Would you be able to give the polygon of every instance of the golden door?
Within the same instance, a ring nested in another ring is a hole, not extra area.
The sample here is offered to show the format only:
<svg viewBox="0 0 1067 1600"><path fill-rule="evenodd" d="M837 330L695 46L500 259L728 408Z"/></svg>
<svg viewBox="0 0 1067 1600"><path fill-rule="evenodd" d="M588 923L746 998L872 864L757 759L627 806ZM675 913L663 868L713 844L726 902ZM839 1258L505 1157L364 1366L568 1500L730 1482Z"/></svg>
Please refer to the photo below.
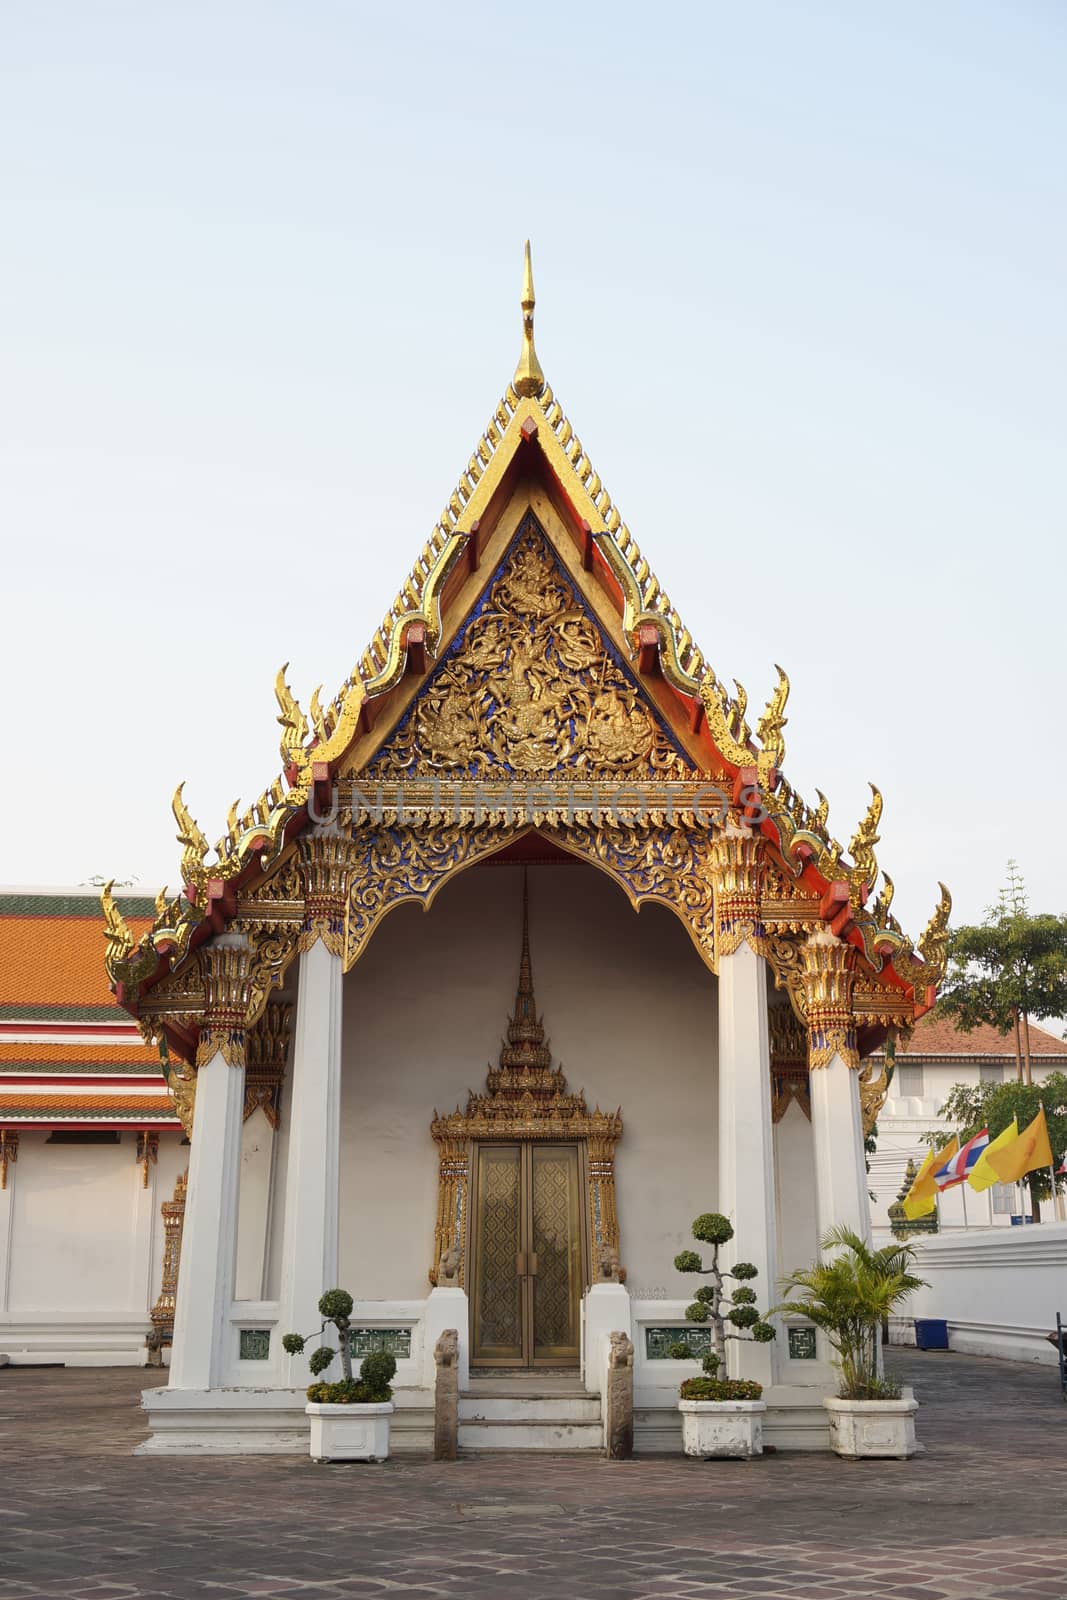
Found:
<svg viewBox="0 0 1067 1600"><path fill-rule="evenodd" d="M532 1142L476 1145L472 1239L472 1363L481 1366L578 1366L580 1302L584 1281L583 1224L578 1146Z"/></svg>

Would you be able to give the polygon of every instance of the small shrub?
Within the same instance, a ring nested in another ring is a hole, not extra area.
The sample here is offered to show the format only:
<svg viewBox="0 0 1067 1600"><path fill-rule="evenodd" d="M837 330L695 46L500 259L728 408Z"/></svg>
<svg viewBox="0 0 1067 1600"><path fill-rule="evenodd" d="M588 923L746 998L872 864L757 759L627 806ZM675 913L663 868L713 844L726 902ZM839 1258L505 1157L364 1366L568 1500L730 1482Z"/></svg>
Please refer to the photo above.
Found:
<svg viewBox="0 0 1067 1600"><path fill-rule="evenodd" d="M363 1386L373 1392L375 1401L386 1401L392 1397L391 1380L395 1375L397 1367L396 1358L391 1354L384 1351L369 1352L362 1362L360 1374Z"/></svg>
<svg viewBox="0 0 1067 1600"><path fill-rule="evenodd" d="M669 1357L676 1360L685 1360L694 1358L694 1354L689 1345L684 1341L679 1340L671 1344L668 1351Z"/></svg>
<svg viewBox="0 0 1067 1600"><path fill-rule="evenodd" d="M693 1237L712 1246L711 1265L705 1269L701 1256L694 1250L683 1250L673 1259L676 1270L685 1273L701 1273L709 1278L709 1283L698 1288L684 1315L689 1322L710 1325L712 1349L704 1358L705 1378L686 1380L681 1389L681 1396L691 1398L758 1398L761 1389L755 1384L756 1395L695 1393L690 1386L708 1384L729 1387L731 1380L716 1375L726 1371L726 1339L747 1336L762 1344L776 1338L776 1329L758 1312L756 1293L745 1284L759 1275L753 1263L739 1262L730 1271L719 1266L719 1248L735 1236L730 1220L719 1213L706 1213L697 1217L692 1224ZM740 1332L726 1333L727 1322ZM738 1287L728 1288L724 1282L730 1278Z"/></svg>
<svg viewBox="0 0 1067 1600"><path fill-rule="evenodd" d="M755 1381L717 1378L704 1376L687 1379L680 1386L681 1399L709 1401L749 1401L761 1399L762 1385Z"/></svg>

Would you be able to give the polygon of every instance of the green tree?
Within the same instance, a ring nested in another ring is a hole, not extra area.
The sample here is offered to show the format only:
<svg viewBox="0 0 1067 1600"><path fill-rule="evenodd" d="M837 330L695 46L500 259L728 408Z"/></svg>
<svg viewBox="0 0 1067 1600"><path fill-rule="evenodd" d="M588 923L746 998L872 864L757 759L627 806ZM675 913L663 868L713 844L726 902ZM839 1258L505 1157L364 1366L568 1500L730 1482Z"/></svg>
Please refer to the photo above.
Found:
<svg viewBox="0 0 1067 1600"><path fill-rule="evenodd" d="M952 1018L965 1034L982 1024L992 1025L1003 1035L1013 1034L1018 1078L1028 1084L1033 1083L1028 1020L1055 1018L1067 1015L1067 916L1030 913L1024 884L1015 861L1008 862L1008 881L981 924L957 927L950 935L948 972L939 996L938 1013Z"/></svg>
<svg viewBox="0 0 1067 1600"><path fill-rule="evenodd" d="M1054 1157L1060 1157L1067 1146L1067 1074L1056 1071L1035 1085L1014 1081L998 1084L957 1084L952 1087L939 1114L958 1131L961 1146L983 1128L988 1127L991 1140L1011 1124L1014 1115L1021 1130L1030 1123L1043 1105ZM1041 1220L1040 1201L1051 1198L1053 1178L1046 1167L1025 1175L1023 1181L1029 1191L1031 1214L1035 1222ZM938 1145L944 1140L939 1132L930 1141ZM1057 1179L1057 1187L1062 1190L1065 1181Z"/></svg>

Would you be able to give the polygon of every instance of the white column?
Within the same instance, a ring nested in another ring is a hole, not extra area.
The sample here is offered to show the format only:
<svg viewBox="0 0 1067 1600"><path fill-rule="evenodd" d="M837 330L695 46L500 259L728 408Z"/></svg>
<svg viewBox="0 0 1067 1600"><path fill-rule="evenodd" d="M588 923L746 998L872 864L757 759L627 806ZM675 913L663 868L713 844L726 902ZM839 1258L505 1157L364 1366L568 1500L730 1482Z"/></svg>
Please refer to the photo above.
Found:
<svg viewBox="0 0 1067 1600"><path fill-rule="evenodd" d="M180 1260L170 1374L170 1388L202 1390L223 1386L228 1365L231 1303L233 1298L242 1129L245 1098L244 1034L248 992L249 953L246 939L237 935L222 935L200 952L207 1000L198 1059L195 1106Z"/></svg>
<svg viewBox="0 0 1067 1600"><path fill-rule="evenodd" d="M244 1064L230 1065L220 1050L198 1069L187 1195L182 1238L169 1386L181 1389L209 1389L222 1386L227 1364L230 1308L233 1297L241 1143L244 1103Z"/></svg>
<svg viewBox="0 0 1067 1600"><path fill-rule="evenodd" d="M289 1332L312 1333L319 1325L317 1302L325 1289L354 1286L337 1284L340 1144L340 1106L343 974L341 957L320 940L300 956L285 1197L279 1336ZM283 1357L284 1380L295 1388L310 1382L306 1356Z"/></svg>
<svg viewBox="0 0 1067 1600"><path fill-rule="evenodd" d="M825 926L813 933L802 948L808 1012L810 1093L816 1177L816 1220L820 1243L829 1227L849 1226L863 1238L870 1239L870 1214L852 1000L854 952Z"/></svg>
<svg viewBox="0 0 1067 1600"><path fill-rule="evenodd" d="M812 1068L810 1075L810 1095L815 1153L816 1219L820 1243L830 1227L846 1225L865 1239L870 1239L870 1208L863 1136L858 1070L851 1068L837 1051L826 1066Z"/></svg>
<svg viewBox="0 0 1067 1600"><path fill-rule="evenodd" d="M263 1107L257 1107L245 1121L242 1138L242 1146L237 1255L234 1296L235 1300L260 1301L265 1297L265 1286L271 1187L273 1166L274 1130Z"/></svg>
<svg viewBox="0 0 1067 1600"><path fill-rule="evenodd" d="M719 1171L718 1210L727 1216L734 1227L734 1238L723 1252L727 1265L738 1259L754 1263L759 1273L752 1285L762 1314L778 1299L778 1255L775 1200L770 1058L765 964L744 940L732 954L720 954L718 979ZM730 1373L768 1385L774 1381L776 1364L775 1344L757 1344L748 1338L728 1343Z"/></svg>
<svg viewBox="0 0 1067 1600"><path fill-rule="evenodd" d="M153 1259L156 1219L158 1215L156 1175L157 1161L149 1157L135 1162L131 1181L133 1185L129 1290L127 1303L135 1312L148 1314L154 1302L152 1287L155 1279ZM158 1134L150 1149L158 1151ZM149 1140L149 1134L137 1136Z"/></svg>

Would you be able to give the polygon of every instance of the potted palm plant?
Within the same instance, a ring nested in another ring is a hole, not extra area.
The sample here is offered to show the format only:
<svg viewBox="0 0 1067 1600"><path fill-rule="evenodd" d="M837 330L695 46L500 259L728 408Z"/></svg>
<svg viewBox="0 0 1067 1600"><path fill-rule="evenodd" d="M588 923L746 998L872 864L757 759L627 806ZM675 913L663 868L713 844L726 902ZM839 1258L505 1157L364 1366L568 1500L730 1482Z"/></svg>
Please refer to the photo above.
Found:
<svg viewBox="0 0 1067 1600"><path fill-rule="evenodd" d="M899 1385L882 1374L880 1354L883 1321L909 1295L926 1284L911 1271L915 1248L904 1243L875 1249L850 1228L839 1226L829 1231L822 1243L823 1251L840 1250L840 1255L794 1272L785 1281L786 1299L774 1310L803 1315L827 1334L841 1379L838 1395L823 1399L829 1415L831 1447L840 1456L852 1458L905 1458L917 1452L914 1419L917 1402L903 1396Z"/></svg>
<svg viewBox="0 0 1067 1600"><path fill-rule="evenodd" d="M338 1335L338 1351L323 1342L308 1358L313 1376L325 1371L339 1352L343 1375L342 1380L314 1382L308 1387L306 1413L310 1419L310 1454L315 1461L348 1460L384 1461L389 1456L389 1423L393 1411L391 1381L396 1371L396 1359L386 1351L371 1352L363 1358L358 1381L353 1375L351 1355L351 1328L352 1296L342 1288L323 1293L317 1306L323 1321L317 1335L286 1334L281 1343L289 1354L303 1353L309 1338L322 1338L329 1326Z"/></svg>
<svg viewBox="0 0 1067 1600"><path fill-rule="evenodd" d="M703 1356L704 1376L687 1379L681 1384L679 1405L683 1428L684 1454L704 1459L715 1457L747 1458L762 1454L762 1418L767 1406L762 1399L762 1386L754 1381L729 1378L726 1374L726 1340L750 1337L759 1343L775 1339L776 1331L756 1310L756 1294L748 1285L759 1273L752 1263L737 1262L730 1271L719 1267L719 1248L733 1238L733 1227L724 1215L709 1212L696 1218L691 1228L695 1239L712 1247L711 1264L706 1268L696 1250L681 1251L674 1259L676 1271L705 1275L710 1281L698 1289L685 1314L689 1321L709 1325L712 1346ZM731 1291L724 1282L728 1278L738 1284Z"/></svg>

